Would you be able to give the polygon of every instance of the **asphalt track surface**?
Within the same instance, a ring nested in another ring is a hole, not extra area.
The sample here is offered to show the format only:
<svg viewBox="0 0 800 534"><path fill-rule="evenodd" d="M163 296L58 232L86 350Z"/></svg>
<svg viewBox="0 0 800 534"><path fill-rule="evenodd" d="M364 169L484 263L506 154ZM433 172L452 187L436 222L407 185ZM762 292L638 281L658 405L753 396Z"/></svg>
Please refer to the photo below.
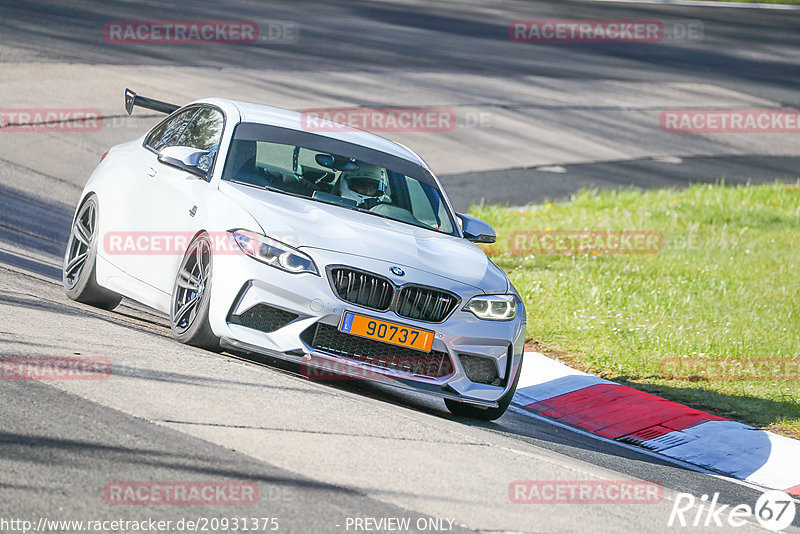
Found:
<svg viewBox="0 0 800 534"><path fill-rule="evenodd" d="M61 140L48 133L19 140L0 132L0 354L19 356L97 356L111 359L113 375L102 381L0 381L0 518L87 520L256 516L279 518L281 532L354 532L347 519L401 517L445 520L442 525L474 531L559 532L665 532L676 491L707 496L719 491L721 504L754 503L761 491L511 411L495 423L485 424L452 417L439 401L360 383L318 383L301 378L292 366L184 347L172 341L166 319L128 301L111 313L68 301L60 289L60 263L75 202L104 144L132 138L148 128L153 118L140 121L137 131L71 138L75 158L50 148ZM797 64L800 20L791 12L563 2L497 2L490 5L421 3L271 3L241 2L110 3L0 2L0 69L16 75L33 64L41 85L29 89L57 96L64 84L59 74L72 65L123 65L142 72L151 67L198 68L205 73L234 66L276 74L352 73L360 76L411 73L435 86L443 78L467 75L500 83L465 85L460 90L492 105L538 109L536 101L515 102L502 93L503 81L530 74L563 88L598 81L621 84L706 84L791 107L800 107ZM451 196L460 207L485 199L517 204L565 196L583 186L681 186L696 180L763 181L795 179L796 158L782 150L769 150L774 141L754 142L755 152L711 150L725 141L697 138L714 154L678 153L680 164L639 156L620 160L558 161L566 172L502 164L513 157L494 146L498 163L488 170L441 175ZM95 31L110 19L224 19L235 18L302 21L302 38L290 46L252 46L245 57L237 47L113 47ZM508 20L526 18L703 20L706 38L700 45L618 47L607 45L580 45L521 48L507 43ZM509 503L508 486L514 480L613 480L634 478L663 484L666 498L657 505L562 504L555 507ZM255 481L261 494L257 504L237 506L111 506L103 498L103 487L113 481L199 481ZM351 94L358 105L384 105L378 94L354 83L334 89ZM0 86L3 106L21 107L30 103L8 78ZM644 154L662 155L630 131ZM115 80L86 80L87 86L108 85L119 95ZM607 135L623 142L628 133L617 128ZM554 110L569 123L570 110ZM569 109L595 105L591 98ZM237 82L258 85L257 78Z"/></svg>

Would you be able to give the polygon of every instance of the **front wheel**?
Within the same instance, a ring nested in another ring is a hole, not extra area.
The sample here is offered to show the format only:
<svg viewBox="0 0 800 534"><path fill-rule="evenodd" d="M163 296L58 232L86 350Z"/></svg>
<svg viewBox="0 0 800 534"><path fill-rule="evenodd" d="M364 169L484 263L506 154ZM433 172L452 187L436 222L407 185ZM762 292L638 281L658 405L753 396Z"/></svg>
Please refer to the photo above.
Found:
<svg viewBox="0 0 800 534"><path fill-rule="evenodd" d="M96 194L91 194L81 205L73 223L64 259L62 278L65 293L70 299L104 309L112 310L119 304L122 298L120 295L100 286L96 280L96 261L98 241L99 212Z"/></svg>
<svg viewBox="0 0 800 534"><path fill-rule="evenodd" d="M184 256L176 277L171 300L171 327L174 337L182 343L214 351L221 350L219 338L214 335L209 323L210 292L212 280L212 245L208 233L202 233L193 240Z"/></svg>
<svg viewBox="0 0 800 534"><path fill-rule="evenodd" d="M511 388L497 401L499 405L495 408L483 408L466 403L448 399L444 399L445 405L452 414L459 416L472 418L487 421L493 421L501 417L506 411L511 402L516 391L520 376L522 367L522 362L521 360Z"/></svg>

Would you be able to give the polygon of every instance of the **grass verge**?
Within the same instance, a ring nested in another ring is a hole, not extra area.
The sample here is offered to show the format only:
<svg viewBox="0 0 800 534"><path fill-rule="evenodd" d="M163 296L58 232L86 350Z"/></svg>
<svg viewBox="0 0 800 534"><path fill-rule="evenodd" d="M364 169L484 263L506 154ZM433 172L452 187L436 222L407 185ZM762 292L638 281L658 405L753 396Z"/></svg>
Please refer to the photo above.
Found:
<svg viewBox="0 0 800 534"><path fill-rule="evenodd" d="M506 270L525 301L528 314L528 343L541 351L582 370L698 408L793 437L800 437L800 187L782 184L732 187L700 185L681 190L582 192L563 202L551 202L519 209L496 206L473 206L471 213L495 226L499 242L486 248L493 260ZM510 239L524 231L556 232L560 230L645 230L661 232L664 248L657 254L522 254Z"/></svg>

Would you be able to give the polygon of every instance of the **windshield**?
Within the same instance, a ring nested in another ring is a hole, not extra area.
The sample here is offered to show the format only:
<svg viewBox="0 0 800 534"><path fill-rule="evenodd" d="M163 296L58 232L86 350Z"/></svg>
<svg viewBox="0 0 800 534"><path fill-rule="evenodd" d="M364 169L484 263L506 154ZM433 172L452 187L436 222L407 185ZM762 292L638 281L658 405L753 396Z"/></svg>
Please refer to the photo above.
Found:
<svg viewBox="0 0 800 534"><path fill-rule="evenodd" d="M421 171L420 176L413 177L394 169L381 160L392 160L391 156L360 147L356 150L350 149L354 145L329 139L324 142L328 146L309 148L318 136L298 132L297 136L308 142L293 144L268 140L260 140L237 129L231 144L222 178L234 182L272 190L375 215L443 233L455 235L455 227L448 208L440 191L421 167L414 166ZM338 153L332 153L329 148L336 148ZM405 167L413 167L406 162Z"/></svg>

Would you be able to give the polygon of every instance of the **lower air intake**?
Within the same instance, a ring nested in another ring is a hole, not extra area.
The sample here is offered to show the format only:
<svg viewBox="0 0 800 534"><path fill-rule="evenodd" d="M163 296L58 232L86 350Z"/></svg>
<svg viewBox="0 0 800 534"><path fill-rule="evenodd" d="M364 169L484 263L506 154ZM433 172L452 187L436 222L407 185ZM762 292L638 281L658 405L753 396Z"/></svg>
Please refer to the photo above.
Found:
<svg viewBox="0 0 800 534"><path fill-rule="evenodd" d="M470 381L478 383L496 386L503 385L497 373L497 365L494 359L464 354L459 354L458 356L465 373Z"/></svg>
<svg viewBox="0 0 800 534"><path fill-rule="evenodd" d="M264 304L257 304L239 315L231 315L229 319L230 323L240 325L267 333L271 333L280 329L297 319L299 315Z"/></svg>
<svg viewBox="0 0 800 534"><path fill-rule="evenodd" d="M318 323L304 331L301 337L307 344L318 350L377 367L410 373L430 378L440 378L451 375L453 371L452 363L447 353L433 350L426 353L349 334L342 333L334 326Z"/></svg>

